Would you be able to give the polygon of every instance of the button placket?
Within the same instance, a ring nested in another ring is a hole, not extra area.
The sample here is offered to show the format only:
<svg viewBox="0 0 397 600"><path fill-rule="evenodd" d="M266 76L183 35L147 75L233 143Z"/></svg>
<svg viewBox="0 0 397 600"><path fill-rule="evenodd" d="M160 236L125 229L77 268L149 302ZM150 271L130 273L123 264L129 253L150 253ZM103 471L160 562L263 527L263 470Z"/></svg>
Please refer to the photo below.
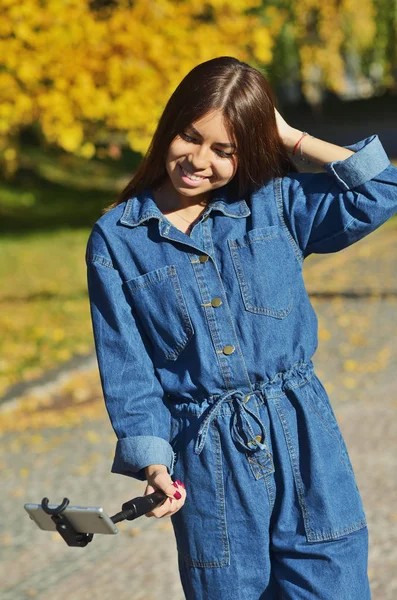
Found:
<svg viewBox="0 0 397 600"><path fill-rule="evenodd" d="M251 385L243 358L240 352L235 352L238 348L237 335L233 325L222 280L214 256L214 250L210 232L206 223L203 229L203 246L200 254L190 255L190 262L194 270L201 297L201 303L215 350L218 357L218 365L226 386L230 388L233 383L237 385L250 388ZM220 308L219 313L214 309Z"/></svg>

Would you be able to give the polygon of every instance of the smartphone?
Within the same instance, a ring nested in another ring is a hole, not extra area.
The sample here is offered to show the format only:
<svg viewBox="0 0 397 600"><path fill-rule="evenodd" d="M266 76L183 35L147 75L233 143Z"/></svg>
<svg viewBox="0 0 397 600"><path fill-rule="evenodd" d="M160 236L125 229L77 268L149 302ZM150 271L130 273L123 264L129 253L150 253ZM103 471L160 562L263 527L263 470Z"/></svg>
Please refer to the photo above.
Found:
<svg viewBox="0 0 397 600"><path fill-rule="evenodd" d="M103 508L97 507L89 507L69 506L62 512L78 533L84 533L117 534L118 530L116 526L108 515L104 512ZM40 529L50 531L56 531L56 526L50 515L43 510L40 504L27 504L23 505L30 517ZM49 505L49 508L56 509L57 505Z"/></svg>

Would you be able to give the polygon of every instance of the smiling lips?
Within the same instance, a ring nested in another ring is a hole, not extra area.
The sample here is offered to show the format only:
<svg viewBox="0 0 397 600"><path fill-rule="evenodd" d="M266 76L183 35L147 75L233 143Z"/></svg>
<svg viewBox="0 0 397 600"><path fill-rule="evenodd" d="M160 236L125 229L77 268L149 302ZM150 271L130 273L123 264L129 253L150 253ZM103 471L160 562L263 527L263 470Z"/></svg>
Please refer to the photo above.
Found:
<svg viewBox="0 0 397 600"><path fill-rule="evenodd" d="M201 181L205 179L208 179L208 177L198 176L193 174L188 171L187 171L180 165L179 165L184 176L185 176L193 181Z"/></svg>

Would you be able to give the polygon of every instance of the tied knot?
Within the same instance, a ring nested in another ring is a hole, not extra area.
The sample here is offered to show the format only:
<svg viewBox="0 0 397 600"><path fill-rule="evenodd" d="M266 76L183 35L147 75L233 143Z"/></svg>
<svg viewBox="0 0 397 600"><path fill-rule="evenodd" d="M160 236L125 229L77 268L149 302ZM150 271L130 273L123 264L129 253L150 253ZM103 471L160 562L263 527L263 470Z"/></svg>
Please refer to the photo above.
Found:
<svg viewBox="0 0 397 600"><path fill-rule="evenodd" d="M234 409L232 412L232 435L235 442L241 449L252 453L261 450L267 449L265 442L266 434L265 427L258 415L248 408L247 403L247 396L260 395L260 390L256 390L247 395L240 390L235 389L224 393L210 406L199 429L194 450L197 455L200 454L204 447L210 425L213 420L219 413L225 400L231 402ZM256 435L253 430L252 421L260 428L260 434Z"/></svg>

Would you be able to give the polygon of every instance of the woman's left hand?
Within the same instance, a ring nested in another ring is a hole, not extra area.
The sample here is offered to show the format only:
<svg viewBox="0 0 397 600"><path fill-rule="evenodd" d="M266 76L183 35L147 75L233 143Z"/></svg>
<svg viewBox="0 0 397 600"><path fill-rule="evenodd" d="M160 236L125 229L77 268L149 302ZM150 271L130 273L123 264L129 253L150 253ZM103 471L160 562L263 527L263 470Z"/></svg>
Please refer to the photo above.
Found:
<svg viewBox="0 0 397 600"><path fill-rule="evenodd" d="M275 107L275 114L277 127L279 135L282 140L288 151L292 151L295 144L301 133L300 131L290 126L281 115Z"/></svg>

